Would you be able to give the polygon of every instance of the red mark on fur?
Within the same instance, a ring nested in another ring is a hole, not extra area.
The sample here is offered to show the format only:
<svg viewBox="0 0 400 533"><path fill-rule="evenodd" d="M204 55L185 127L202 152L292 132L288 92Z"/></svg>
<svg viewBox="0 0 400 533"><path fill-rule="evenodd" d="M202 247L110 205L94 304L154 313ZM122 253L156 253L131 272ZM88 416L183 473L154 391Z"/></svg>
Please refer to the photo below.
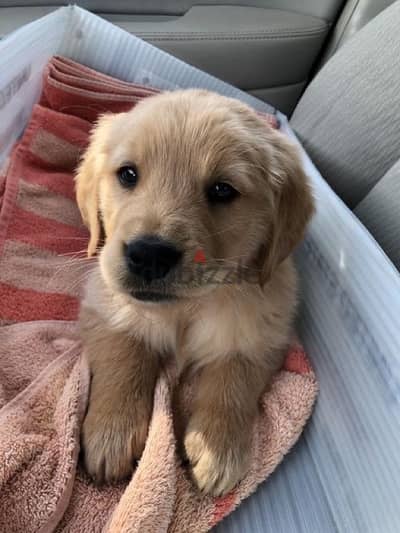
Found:
<svg viewBox="0 0 400 533"><path fill-rule="evenodd" d="M233 510L236 504L237 500L237 494L236 490L234 490L222 497L214 499L214 509L210 526L213 527L219 522Z"/></svg>
<svg viewBox="0 0 400 533"><path fill-rule="evenodd" d="M206 262L206 258L204 253L203 250L199 249L196 253L194 257L194 262L199 263L204 263Z"/></svg>

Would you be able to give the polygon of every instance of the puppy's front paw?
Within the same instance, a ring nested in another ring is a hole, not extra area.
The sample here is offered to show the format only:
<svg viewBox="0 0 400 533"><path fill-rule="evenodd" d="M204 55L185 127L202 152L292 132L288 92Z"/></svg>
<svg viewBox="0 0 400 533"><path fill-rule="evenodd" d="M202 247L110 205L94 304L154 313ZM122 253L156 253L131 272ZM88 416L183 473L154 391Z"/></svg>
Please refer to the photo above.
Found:
<svg viewBox="0 0 400 533"><path fill-rule="evenodd" d="M191 465L194 480L200 490L214 496L221 496L232 490L244 476L248 469L250 457L250 440L239 435L235 440L235 436L221 427L217 428L202 427L197 424L189 424L184 440L184 444L186 455Z"/></svg>
<svg viewBox="0 0 400 533"><path fill-rule="evenodd" d="M132 409L132 413L126 415L117 411L113 413L105 413L98 409L90 408L83 423L82 436L82 442L85 467L88 473L97 483L114 482L128 477L132 472L143 451L146 441L151 411L149 408Z"/></svg>

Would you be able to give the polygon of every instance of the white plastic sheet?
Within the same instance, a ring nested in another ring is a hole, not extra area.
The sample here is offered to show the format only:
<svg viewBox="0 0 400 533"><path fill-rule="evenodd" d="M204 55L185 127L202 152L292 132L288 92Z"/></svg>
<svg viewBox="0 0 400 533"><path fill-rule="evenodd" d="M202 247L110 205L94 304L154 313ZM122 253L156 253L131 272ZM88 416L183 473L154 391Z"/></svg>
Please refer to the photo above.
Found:
<svg viewBox="0 0 400 533"><path fill-rule="evenodd" d="M216 528L217 532L330 533L399 533L400 524L400 276L366 230L335 195L304 153L304 164L312 181L317 201L317 212L304 243L296 254L302 281L302 304L299 316L299 332L317 372L321 390L314 414L298 444L268 481L232 515ZM51 55L58 53L120 78L170 89L181 87L204 87L244 100L261 111L272 111L269 106L212 77L192 68L95 16L75 7L60 10L19 30L0 43L0 162L4 159L29 118L30 110L39 93L41 69ZM278 114L287 133L293 135L284 116Z"/></svg>

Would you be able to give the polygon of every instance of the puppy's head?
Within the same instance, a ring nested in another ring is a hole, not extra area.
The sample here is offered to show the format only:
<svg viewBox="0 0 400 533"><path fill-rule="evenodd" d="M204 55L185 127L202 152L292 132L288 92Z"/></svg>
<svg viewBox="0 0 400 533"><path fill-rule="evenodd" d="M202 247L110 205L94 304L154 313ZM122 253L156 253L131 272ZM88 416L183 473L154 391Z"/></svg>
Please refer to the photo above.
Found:
<svg viewBox="0 0 400 533"><path fill-rule="evenodd" d="M240 267L242 272L257 273L259 283L264 284L301 238L313 210L312 197L295 148L285 137L271 128L247 106L235 100L205 91L187 90L159 95L143 100L131 112L102 116L94 130L89 147L77 173L77 199L84 220L91 232L88 254L96 252L102 230L105 236L105 244L100 255L101 271L105 281L113 290L125 292L140 300L156 301L185 298L212 287Z"/></svg>

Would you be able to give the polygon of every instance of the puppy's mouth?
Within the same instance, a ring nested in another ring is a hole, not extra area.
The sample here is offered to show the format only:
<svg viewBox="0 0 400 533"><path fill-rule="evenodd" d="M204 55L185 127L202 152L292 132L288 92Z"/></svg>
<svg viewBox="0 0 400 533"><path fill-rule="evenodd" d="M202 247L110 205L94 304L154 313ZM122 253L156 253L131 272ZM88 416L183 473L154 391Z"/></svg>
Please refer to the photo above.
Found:
<svg viewBox="0 0 400 533"><path fill-rule="evenodd" d="M135 290L130 293L134 298L140 301L147 302L159 303L164 302L169 302L177 299L176 295L171 294L152 291L146 290Z"/></svg>

